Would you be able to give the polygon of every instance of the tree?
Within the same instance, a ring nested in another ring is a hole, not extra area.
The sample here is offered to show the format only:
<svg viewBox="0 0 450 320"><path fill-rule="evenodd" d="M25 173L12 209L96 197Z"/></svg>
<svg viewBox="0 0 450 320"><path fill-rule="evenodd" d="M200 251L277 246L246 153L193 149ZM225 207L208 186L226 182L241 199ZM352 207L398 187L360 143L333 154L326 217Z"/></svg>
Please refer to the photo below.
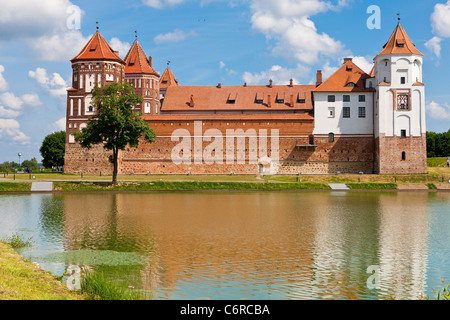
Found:
<svg viewBox="0 0 450 320"><path fill-rule="evenodd" d="M131 147L137 147L142 136L147 142L154 142L155 136L155 132L149 126L142 117L140 113L134 111L133 107L143 102L143 99L134 93L133 87L127 83L118 83L114 82L101 88L97 86L92 90L92 106L97 110L97 114L91 117L89 122L86 128L79 132L74 133L75 140L79 142L82 147L89 149L94 145L103 144L104 149L112 151L112 155L108 158L113 165L113 175L112 182L117 183L118 163L118 156L119 150L124 150L127 145Z"/></svg>
<svg viewBox="0 0 450 320"><path fill-rule="evenodd" d="M31 168L29 169L33 172L35 172L39 171L39 167L36 158L32 158L31 160L24 160L21 165L25 168Z"/></svg>
<svg viewBox="0 0 450 320"><path fill-rule="evenodd" d="M45 137L41 147L40 152L43 158L43 163L44 167L49 168L56 166L64 166L65 142L66 135L65 131L60 131L48 135Z"/></svg>
<svg viewBox="0 0 450 320"><path fill-rule="evenodd" d="M427 132L426 140L427 146L427 157L446 157L450 156L450 130L442 133Z"/></svg>

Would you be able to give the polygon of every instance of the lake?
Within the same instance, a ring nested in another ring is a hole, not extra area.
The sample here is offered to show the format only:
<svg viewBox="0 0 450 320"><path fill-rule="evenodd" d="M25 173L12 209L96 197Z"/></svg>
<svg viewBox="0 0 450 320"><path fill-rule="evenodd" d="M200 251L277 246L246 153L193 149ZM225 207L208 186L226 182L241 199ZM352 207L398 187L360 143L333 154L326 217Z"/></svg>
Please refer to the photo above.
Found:
<svg viewBox="0 0 450 320"><path fill-rule="evenodd" d="M426 295L434 297L433 289L441 290L443 279L450 283L450 192L246 192L112 193L99 193L0 195L0 239L18 233L26 239L32 238L33 246L18 250L21 254L56 275L62 275L68 267L83 266L100 269L111 280L119 285L145 291L153 299L271 300L310 299L384 299L394 295L397 299L414 299Z"/></svg>

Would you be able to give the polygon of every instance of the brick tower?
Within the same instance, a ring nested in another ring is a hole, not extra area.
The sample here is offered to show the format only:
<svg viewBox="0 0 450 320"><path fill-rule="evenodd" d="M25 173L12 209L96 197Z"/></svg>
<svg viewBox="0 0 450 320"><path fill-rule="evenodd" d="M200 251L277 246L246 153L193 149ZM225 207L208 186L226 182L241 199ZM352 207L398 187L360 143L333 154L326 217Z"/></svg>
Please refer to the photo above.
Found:
<svg viewBox="0 0 450 320"><path fill-rule="evenodd" d="M374 59L374 74L377 93L376 97L374 115L374 128L376 148L376 155L375 168L378 173L427 173L426 154L425 94L425 89L422 80L422 73L423 55L414 45L399 22L391 36L381 52Z"/></svg>
<svg viewBox="0 0 450 320"><path fill-rule="evenodd" d="M101 87L113 82L123 82L125 75L125 63L119 56L118 52L113 50L98 30L88 42L78 55L71 60L73 72L72 81L72 87L68 90L66 120L66 144L65 167L65 172L79 172L81 167L84 173L96 174L108 171L111 166L106 157L98 157L94 155L103 151L101 146L90 150L82 149L74 139L73 132L79 131L86 127L90 117L96 114L95 108L91 105L92 97L92 89L97 85Z"/></svg>
<svg viewBox="0 0 450 320"><path fill-rule="evenodd" d="M137 95L141 96L144 100L140 107L140 112L145 115L150 115L159 114L160 105L159 84L160 75L156 72L152 66L152 59L149 55L148 59L136 36L136 39L130 49L125 58L125 81L129 82L134 88Z"/></svg>

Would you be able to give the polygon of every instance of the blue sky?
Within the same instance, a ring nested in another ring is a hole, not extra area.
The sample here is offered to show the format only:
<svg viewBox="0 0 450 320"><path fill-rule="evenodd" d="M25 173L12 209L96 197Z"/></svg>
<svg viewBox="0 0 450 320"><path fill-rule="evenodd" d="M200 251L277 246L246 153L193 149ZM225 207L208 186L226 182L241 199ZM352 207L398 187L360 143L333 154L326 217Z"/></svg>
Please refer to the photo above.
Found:
<svg viewBox="0 0 450 320"><path fill-rule="evenodd" d="M138 32L139 41L148 55L152 55L154 68L162 74L170 59L170 67L182 85L213 85L220 82L225 85L252 84L267 84L270 78L277 84L287 83L291 77L296 83L305 84L314 83L316 70L323 70L325 78L340 66L344 57L354 57L354 61L368 72L373 58L381 50L396 26L399 11L403 26L416 46L424 55L424 81L426 85L427 119L427 130L441 132L450 130L450 66L447 61L450 51L450 0L429 1L297 0L119 0L115 1L59 0L0 0L0 130L0 161L18 161L18 152L22 153L22 160L34 157L41 161L39 149L43 139L47 134L63 129L66 109L66 88L70 87L71 67L69 60L75 56L96 30L97 20L103 36L123 57ZM380 29L369 29L366 24L371 15L366 9L375 4L381 9Z"/></svg>

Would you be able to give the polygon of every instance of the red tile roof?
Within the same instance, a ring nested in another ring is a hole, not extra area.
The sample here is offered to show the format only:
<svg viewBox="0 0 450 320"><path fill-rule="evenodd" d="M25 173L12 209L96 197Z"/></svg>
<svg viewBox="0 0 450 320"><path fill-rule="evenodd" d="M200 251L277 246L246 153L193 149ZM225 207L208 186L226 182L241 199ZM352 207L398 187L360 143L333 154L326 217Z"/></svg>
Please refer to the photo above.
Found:
<svg viewBox="0 0 450 320"><path fill-rule="evenodd" d="M312 98L312 91L316 85L295 85L291 86L287 85L259 86L245 86L172 86L167 89L166 95L162 106L161 111L174 113L186 111L193 112L197 111L220 112L261 111L267 112L274 111L305 111L313 109Z"/></svg>
<svg viewBox="0 0 450 320"><path fill-rule="evenodd" d="M375 90L371 88L365 88L365 79L370 78L370 76L361 69L350 59L345 59L343 65L332 75L324 82L320 85L313 91L318 92L371 92Z"/></svg>
<svg viewBox="0 0 450 320"><path fill-rule="evenodd" d="M125 67L125 74L150 74L155 75L158 77L160 76L154 69L152 66L151 59L146 57L145 53L137 39L136 39L127 54L124 60L126 64Z"/></svg>
<svg viewBox="0 0 450 320"><path fill-rule="evenodd" d="M396 54L411 54L424 55L418 50L417 50L415 46L410 39L403 28L399 22L387 43L383 48L385 48L377 55Z"/></svg>
<svg viewBox="0 0 450 320"><path fill-rule="evenodd" d="M288 120L297 121L301 120L304 121L313 121L314 117L311 115L306 113L302 114L215 114L212 113L208 114L193 114L171 115L143 115L144 120L169 122L172 121L225 121L256 121L260 120L261 121L290 121Z"/></svg>
<svg viewBox="0 0 450 320"><path fill-rule="evenodd" d="M179 86L178 80L176 78L170 69L171 68L166 68L166 69L163 73L160 79L160 89L165 89L169 87L170 86Z"/></svg>
<svg viewBox="0 0 450 320"><path fill-rule="evenodd" d="M125 63L114 50L110 46L100 33L97 31L91 38L85 46L78 55L71 59L71 63L80 60L104 60L117 61L121 63Z"/></svg>

